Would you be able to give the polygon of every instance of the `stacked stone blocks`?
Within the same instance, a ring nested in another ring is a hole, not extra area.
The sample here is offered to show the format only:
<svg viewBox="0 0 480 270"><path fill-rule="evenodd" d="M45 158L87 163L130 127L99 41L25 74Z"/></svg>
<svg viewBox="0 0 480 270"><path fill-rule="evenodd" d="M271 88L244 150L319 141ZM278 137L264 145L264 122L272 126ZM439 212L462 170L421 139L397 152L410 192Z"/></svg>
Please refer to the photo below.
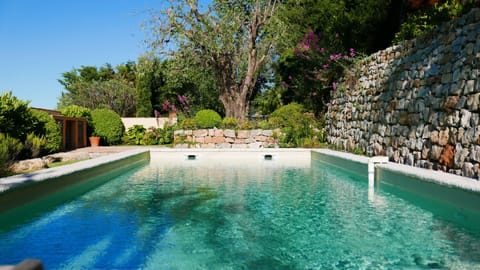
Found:
<svg viewBox="0 0 480 270"><path fill-rule="evenodd" d="M176 130L174 133L174 141L177 148L257 148L278 148L278 141L274 138L274 134L280 132L278 131L257 129L253 130L214 129L201 129L197 130Z"/></svg>
<svg viewBox="0 0 480 270"><path fill-rule="evenodd" d="M355 67L354 84L351 77L345 81L337 91L332 94L332 101L326 116L326 129L328 142L348 151L360 149L369 155L387 155L391 161L414 166L445 171L478 179L480 164L480 9L474 9L466 15L453 21L443 24L432 32L418 38L373 54L366 60Z"/></svg>

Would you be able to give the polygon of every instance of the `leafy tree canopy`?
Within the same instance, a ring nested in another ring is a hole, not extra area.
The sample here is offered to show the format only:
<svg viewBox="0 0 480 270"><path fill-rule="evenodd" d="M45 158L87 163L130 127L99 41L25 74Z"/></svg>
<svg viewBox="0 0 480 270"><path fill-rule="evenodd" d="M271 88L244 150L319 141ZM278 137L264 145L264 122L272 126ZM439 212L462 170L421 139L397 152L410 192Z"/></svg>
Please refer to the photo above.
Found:
<svg viewBox="0 0 480 270"><path fill-rule="evenodd" d="M224 107L226 115L244 121L259 73L272 58L274 40L280 38L283 31L275 31L276 22L276 12L280 2L275 0L249 0L237 1L215 0L207 7L200 7L197 0L183 0L181 1L169 1L168 8L161 10L152 17L151 28L153 39L150 44L153 50L175 58L176 68L181 70L196 69L200 68L208 71L214 77L219 94L219 98Z"/></svg>
<svg viewBox="0 0 480 270"><path fill-rule="evenodd" d="M62 74L62 79L58 80L64 87L66 91L62 93L58 106L60 109L72 105L82 106L91 109L104 108L108 108L113 110L121 116L133 116L135 113L135 81L136 64L133 62L127 62L126 64L118 65L115 70L109 63L99 68L92 66L86 66L66 72Z"/></svg>

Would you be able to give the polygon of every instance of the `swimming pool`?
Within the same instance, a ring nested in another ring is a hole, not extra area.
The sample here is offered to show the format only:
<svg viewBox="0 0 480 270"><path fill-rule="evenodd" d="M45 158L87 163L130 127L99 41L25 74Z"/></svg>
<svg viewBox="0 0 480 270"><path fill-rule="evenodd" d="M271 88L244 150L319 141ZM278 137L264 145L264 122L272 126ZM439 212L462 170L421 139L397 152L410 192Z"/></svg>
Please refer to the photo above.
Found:
<svg viewBox="0 0 480 270"><path fill-rule="evenodd" d="M48 269L327 269L423 269L428 268L471 269L480 267L480 227L465 227L430 210L438 204L421 198L412 203L409 194L390 185L377 188L373 196L369 193L367 180L360 175L314 160L310 162L298 158L282 163L286 158L272 154L270 159L261 154L245 162L231 162L223 158L213 160L201 154L190 157L184 154L181 164L174 158L158 159L152 156L149 164L134 168L83 195L68 198L66 203L55 205L50 202L47 207L37 206L35 213L30 213L28 220L4 222L0 225L0 264L14 264L27 257L40 258Z"/></svg>

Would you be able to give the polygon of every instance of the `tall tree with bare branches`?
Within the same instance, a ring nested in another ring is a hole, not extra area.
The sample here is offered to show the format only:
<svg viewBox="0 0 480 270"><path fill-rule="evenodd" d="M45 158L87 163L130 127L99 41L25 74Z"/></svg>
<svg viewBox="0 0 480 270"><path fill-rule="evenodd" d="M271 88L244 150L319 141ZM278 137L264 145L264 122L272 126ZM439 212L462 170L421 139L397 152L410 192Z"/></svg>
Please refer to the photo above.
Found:
<svg viewBox="0 0 480 270"><path fill-rule="evenodd" d="M207 7L199 6L198 0L177 0L169 2L168 7L154 13L150 23L153 40L149 42L154 51L177 58L180 69L200 68L211 73L215 77L220 99L225 109L226 116L237 118L241 122L245 121L251 99L259 74L272 57L274 40L282 36L280 32L273 30L278 26L275 19L276 11L280 3L276 0L242 0L238 1L224 0L215 0Z"/></svg>

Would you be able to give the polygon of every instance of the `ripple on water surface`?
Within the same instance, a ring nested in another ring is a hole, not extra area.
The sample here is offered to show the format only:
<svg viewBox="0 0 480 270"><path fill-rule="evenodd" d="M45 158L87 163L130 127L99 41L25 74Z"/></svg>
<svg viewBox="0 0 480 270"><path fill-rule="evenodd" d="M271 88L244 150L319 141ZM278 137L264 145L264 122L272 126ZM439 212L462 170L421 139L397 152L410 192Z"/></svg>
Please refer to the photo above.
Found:
<svg viewBox="0 0 480 270"><path fill-rule="evenodd" d="M0 264L16 263L26 257L41 258L48 269L90 269L95 268L120 269L221 269L396 269L400 268L419 269L429 268L468 269L480 267L480 232L464 229L438 217L434 214L382 189L369 197L366 180L318 163L311 168L263 168L259 166L247 168L186 168L150 165L125 174L63 205L42 213L27 223L0 225L0 236Z"/></svg>

